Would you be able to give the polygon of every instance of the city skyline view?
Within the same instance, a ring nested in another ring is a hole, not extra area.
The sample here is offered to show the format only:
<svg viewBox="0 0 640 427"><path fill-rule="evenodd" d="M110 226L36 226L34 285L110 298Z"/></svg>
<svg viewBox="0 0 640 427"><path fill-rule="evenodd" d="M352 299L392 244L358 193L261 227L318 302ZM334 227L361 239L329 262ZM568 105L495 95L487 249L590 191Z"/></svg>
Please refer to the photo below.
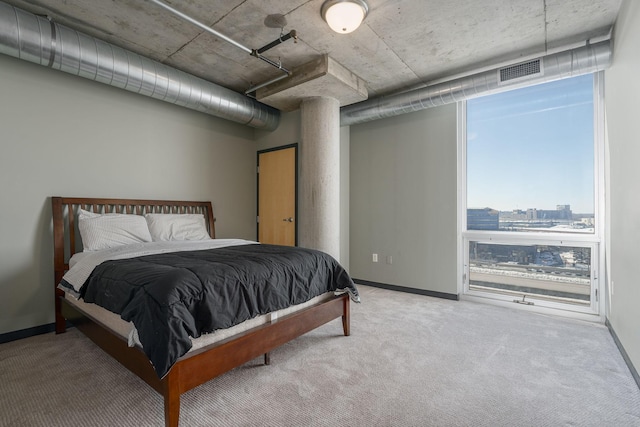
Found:
<svg viewBox="0 0 640 427"><path fill-rule="evenodd" d="M523 231L568 232L594 233L594 214L573 213L570 205L559 205L554 209L538 209L532 208L525 210L498 211L490 208L467 208L467 222L466 226L468 230Z"/></svg>
<svg viewBox="0 0 640 427"><path fill-rule="evenodd" d="M573 213L594 214L594 175L593 76L587 75L533 86L469 100L467 106L467 208L490 208L502 211L537 209L553 210L558 205L571 205Z"/></svg>
<svg viewBox="0 0 640 427"><path fill-rule="evenodd" d="M510 209L498 209L491 206L467 206L467 210L478 209L484 209L488 208L497 211L501 213L510 213L518 211L525 212L529 210L546 211L550 211L557 210L561 206L571 206L571 210L574 215L593 215L593 212L579 212L574 210L570 204L563 204L559 203L549 207L545 207L531 206L523 208L518 207Z"/></svg>
<svg viewBox="0 0 640 427"><path fill-rule="evenodd" d="M470 206L472 205L467 206L467 209L483 209L488 208L502 213L505 212L513 212L518 210L525 212L530 209L534 209L539 211L548 210L556 210L557 206L564 205L570 205L568 204L561 204L559 203L548 207L530 206L522 208L523 207L518 207L503 209L498 209L492 206ZM574 215L593 215L593 210L591 207L591 212L583 212L574 210L572 206L572 211Z"/></svg>

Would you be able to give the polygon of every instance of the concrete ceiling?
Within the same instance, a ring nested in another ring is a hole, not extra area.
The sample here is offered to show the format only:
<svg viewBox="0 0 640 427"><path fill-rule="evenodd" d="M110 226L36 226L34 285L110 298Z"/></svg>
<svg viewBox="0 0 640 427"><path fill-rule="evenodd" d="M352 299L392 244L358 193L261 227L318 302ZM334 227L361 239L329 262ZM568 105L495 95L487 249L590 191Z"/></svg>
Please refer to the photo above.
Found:
<svg viewBox="0 0 640 427"><path fill-rule="evenodd" d="M278 38L282 30L265 26L264 21L268 14L283 14L288 22L283 32L295 29L299 37L297 44L290 40L264 53L266 57L280 62L288 69L299 67L326 54L363 81L370 98L419 86L484 67L513 62L534 55L540 55L593 38L606 36L614 23L622 0L368 0L369 14L360 28L351 34L343 35L332 32L320 16L321 0L165 0L166 3L247 47L257 49ZM146 0L3 0L9 4L36 14L46 15L59 23L242 93L250 87L281 75L279 70ZM323 93L307 93L315 97Z"/></svg>

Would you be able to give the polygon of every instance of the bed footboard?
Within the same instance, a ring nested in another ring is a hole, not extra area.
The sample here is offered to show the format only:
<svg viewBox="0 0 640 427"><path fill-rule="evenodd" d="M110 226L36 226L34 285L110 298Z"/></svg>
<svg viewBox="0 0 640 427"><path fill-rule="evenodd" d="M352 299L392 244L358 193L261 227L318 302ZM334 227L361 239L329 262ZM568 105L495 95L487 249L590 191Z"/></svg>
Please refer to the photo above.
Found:
<svg viewBox="0 0 640 427"><path fill-rule="evenodd" d="M270 351L304 334L337 318L341 318L344 336L349 336L350 308L349 294L343 294L246 331L243 333L192 352L180 359L163 379L159 379L145 354L137 348L129 347L126 341L117 336L71 305L63 299L59 300L61 317L70 321L85 335L124 366L143 380L164 397L165 427L178 427L181 394L264 354L266 365Z"/></svg>
<svg viewBox="0 0 640 427"><path fill-rule="evenodd" d="M242 334L190 353L188 357L180 360L174 365L162 381L165 406L165 427L178 427L180 404L179 395L241 365L262 355L266 355L272 350L334 319L342 318L344 336L349 336L349 318L350 302L348 294L343 294L247 331Z"/></svg>

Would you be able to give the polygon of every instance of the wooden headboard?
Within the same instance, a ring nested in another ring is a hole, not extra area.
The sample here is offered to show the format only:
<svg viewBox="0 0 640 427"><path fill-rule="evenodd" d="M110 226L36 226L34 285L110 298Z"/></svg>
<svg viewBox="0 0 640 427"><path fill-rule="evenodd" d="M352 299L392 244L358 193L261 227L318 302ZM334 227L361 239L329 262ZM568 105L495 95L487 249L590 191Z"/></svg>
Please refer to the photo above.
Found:
<svg viewBox="0 0 640 427"><path fill-rule="evenodd" d="M76 247L79 243L78 236L77 219L80 208L96 213L119 213L141 215L149 213L175 213L182 214L186 213L203 214L210 236L215 239L214 217L211 202L175 201L132 199L79 198L52 197L54 252L55 287L59 284L64 274L68 269L68 260L76 251Z"/></svg>

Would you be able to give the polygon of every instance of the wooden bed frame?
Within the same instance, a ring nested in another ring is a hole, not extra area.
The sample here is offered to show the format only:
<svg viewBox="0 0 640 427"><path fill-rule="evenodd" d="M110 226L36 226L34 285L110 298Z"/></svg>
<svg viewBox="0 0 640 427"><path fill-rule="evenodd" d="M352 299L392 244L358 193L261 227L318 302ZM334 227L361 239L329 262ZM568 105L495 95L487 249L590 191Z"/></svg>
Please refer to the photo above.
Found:
<svg viewBox="0 0 640 427"><path fill-rule="evenodd" d="M342 294L224 340L191 352L179 359L163 379L159 379L146 355L139 348L129 347L127 341L115 334L85 313L81 312L65 300L64 292L57 287L68 268L68 260L75 252L78 245L77 216L80 208L98 213L108 213L112 212L142 215L148 213L202 213L205 217L210 235L215 238L214 220L211 202L195 202L121 199L52 197L54 248L55 290L55 333L64 333L67 319L105 351L138 376L164 397L165 423L166 427L177 427L179 422L180 402L181 394L255 358L264 355L265 364L269 364L269 352L274 349L334 319L342 317L344 336L350 335L350 307L348 294Z"/></svg>

